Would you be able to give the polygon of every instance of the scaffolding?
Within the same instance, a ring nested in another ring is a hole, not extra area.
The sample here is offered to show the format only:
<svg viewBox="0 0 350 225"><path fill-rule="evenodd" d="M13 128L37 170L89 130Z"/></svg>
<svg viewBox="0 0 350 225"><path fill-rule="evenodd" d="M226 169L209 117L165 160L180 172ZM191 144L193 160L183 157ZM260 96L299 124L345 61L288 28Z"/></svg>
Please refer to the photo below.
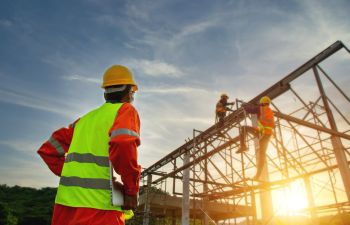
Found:
<svg viewBox="0 0 350 225"><path fill-rule="evenodd" d="M343 90L339 86L323 68L323 63L327 64L334 54L343 51L343 64L349 64L348 57L350 52L342 42L337 41L320 53L248 102L256 105L261 97L267 95L273 100L272 108L275 113L275 128L267 152L265 167L260 181L251 180L256 170L256 161L258 142L254 136L248 136L249 151L239 154L235 153L239 147L239 128L243 125L256 122L256 118L245 113L241 106L241 100L236 100L236 109L226 117L222 126L214 125L203 131L193 130L193 137L184 144L142 172L141 176L146 187L140 198L140 208L143 224L148 225L151 218L170 218L171 224L210 224L276 224L276 218L284 209L287 216L301 216L309 219L311 224L319 224L319 216L339 214L350 212L350 171L349 166L350 150L350 99ZM300 198L305 200L304 208L292 208L291 200ZM153 190L159 190L156 194Z"/></svg>

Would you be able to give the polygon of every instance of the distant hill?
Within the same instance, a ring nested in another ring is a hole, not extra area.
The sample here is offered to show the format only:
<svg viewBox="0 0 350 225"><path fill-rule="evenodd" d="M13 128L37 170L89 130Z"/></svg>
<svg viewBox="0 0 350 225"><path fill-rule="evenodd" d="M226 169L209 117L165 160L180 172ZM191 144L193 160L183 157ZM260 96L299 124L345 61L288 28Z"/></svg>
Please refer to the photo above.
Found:
<svg viewBox="0 0 350 225"><path fill-rule="evenodd" d="M10 187L6 185L0 185L0 225L50 225L57 188L48 188L37 189L33 188L16 186ZM126 223L128 225L137 225L142 224L142 215L136 213L135 217L131 220ZM156 223L154 219L151 218L150 225L154 225ZM139 192L142 192L143 187L141 187ZM159 191L161 190L155 189L152 191Z"/></svg>
<svg viewBox="0 0 350 225"><path fill-rule="evenodd" d="M38 189L16 186L10 187L6 185L0 185L0 225L50 225L56 191L56 188L46 188ZM320 222L319 225L350 225L350 213L345 214L328 216L320 218ZM277 225L289 225L293 224L302 225L312 225L311 219L300 217L276 217L275 220ZM150 225L168 225L172 224L170 218L150 218ZM136 213L135 217L126 223L128 225L137 225L142 224L143 214ZM180 218L177 219L177 224L180 224ZM243 221L240 225L246 224ZM155 189L152 191L160 191ZM200 224L199 220L196 224ZM141 187L141 193L143 188Z"/></svg>

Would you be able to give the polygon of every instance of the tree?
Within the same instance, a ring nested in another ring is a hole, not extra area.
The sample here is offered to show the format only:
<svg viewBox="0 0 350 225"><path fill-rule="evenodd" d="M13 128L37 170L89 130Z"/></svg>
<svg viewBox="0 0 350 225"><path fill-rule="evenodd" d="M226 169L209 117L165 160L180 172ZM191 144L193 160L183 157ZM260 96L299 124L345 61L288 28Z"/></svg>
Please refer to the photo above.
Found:
<svg viewBox="0 0 350 225"><path fill-rule="evenodd" d="M5 203L0 202L0 225L16 225L18 224L18 220L17 217L14 216L11 211Z"/></svg>

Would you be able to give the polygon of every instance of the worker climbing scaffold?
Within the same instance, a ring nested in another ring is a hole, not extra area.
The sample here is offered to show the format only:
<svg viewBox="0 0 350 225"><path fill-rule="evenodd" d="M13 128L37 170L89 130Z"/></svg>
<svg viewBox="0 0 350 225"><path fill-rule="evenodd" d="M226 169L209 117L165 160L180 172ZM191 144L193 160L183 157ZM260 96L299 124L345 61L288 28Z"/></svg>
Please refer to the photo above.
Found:
<svg viewBox="0 0 350 225"><path fill-rule="evenodd" d="M235 153L242 153L248 150L245 140L246 140L247 133L251 133L257 138L259 139L259 148L257 151L257 170L256 174L253 179L259 179L265 163L266 157L266 153L270 138L273 134L274 124L274 114L270 107L271 99L267 96L265 96L260 99L260 105L254 105L243 103L242 106L245 112L249 114L256 114L258 118L258 127L244 126L240 126L240 148Z"/></svg>

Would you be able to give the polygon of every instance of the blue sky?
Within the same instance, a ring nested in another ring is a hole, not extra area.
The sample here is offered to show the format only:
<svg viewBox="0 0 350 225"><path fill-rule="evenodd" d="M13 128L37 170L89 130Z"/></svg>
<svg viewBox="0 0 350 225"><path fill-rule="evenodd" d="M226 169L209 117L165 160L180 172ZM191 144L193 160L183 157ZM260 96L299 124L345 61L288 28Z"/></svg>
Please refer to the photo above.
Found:
<svg viewBox="0 0 350 225"><path fill-rule="evenodd" d="M341 40L350 47L350 23L349 16L350 4L349 0L321 1L257 1L238 0L228 1L195 0L191 1L178 0L130 1L95 0L77 1L46 1L2 0L0 10L0 124L0 183L38 187L57 185L58 178L52 175L35 152L55 129L66 126L80 116L103 103L103 90L99 87L102 75L106 68L113 64L124 64L133 71L140 88L134 104L141 115L142 131L142 145L139 150L140 163L146 168L182 144L186 138L191 136L193 127L203 130L214 123L214 106L221 92L226 92L234 98L249 100L337 40ZM349 79L343 77L343 82L350 84Z"/></svg>

